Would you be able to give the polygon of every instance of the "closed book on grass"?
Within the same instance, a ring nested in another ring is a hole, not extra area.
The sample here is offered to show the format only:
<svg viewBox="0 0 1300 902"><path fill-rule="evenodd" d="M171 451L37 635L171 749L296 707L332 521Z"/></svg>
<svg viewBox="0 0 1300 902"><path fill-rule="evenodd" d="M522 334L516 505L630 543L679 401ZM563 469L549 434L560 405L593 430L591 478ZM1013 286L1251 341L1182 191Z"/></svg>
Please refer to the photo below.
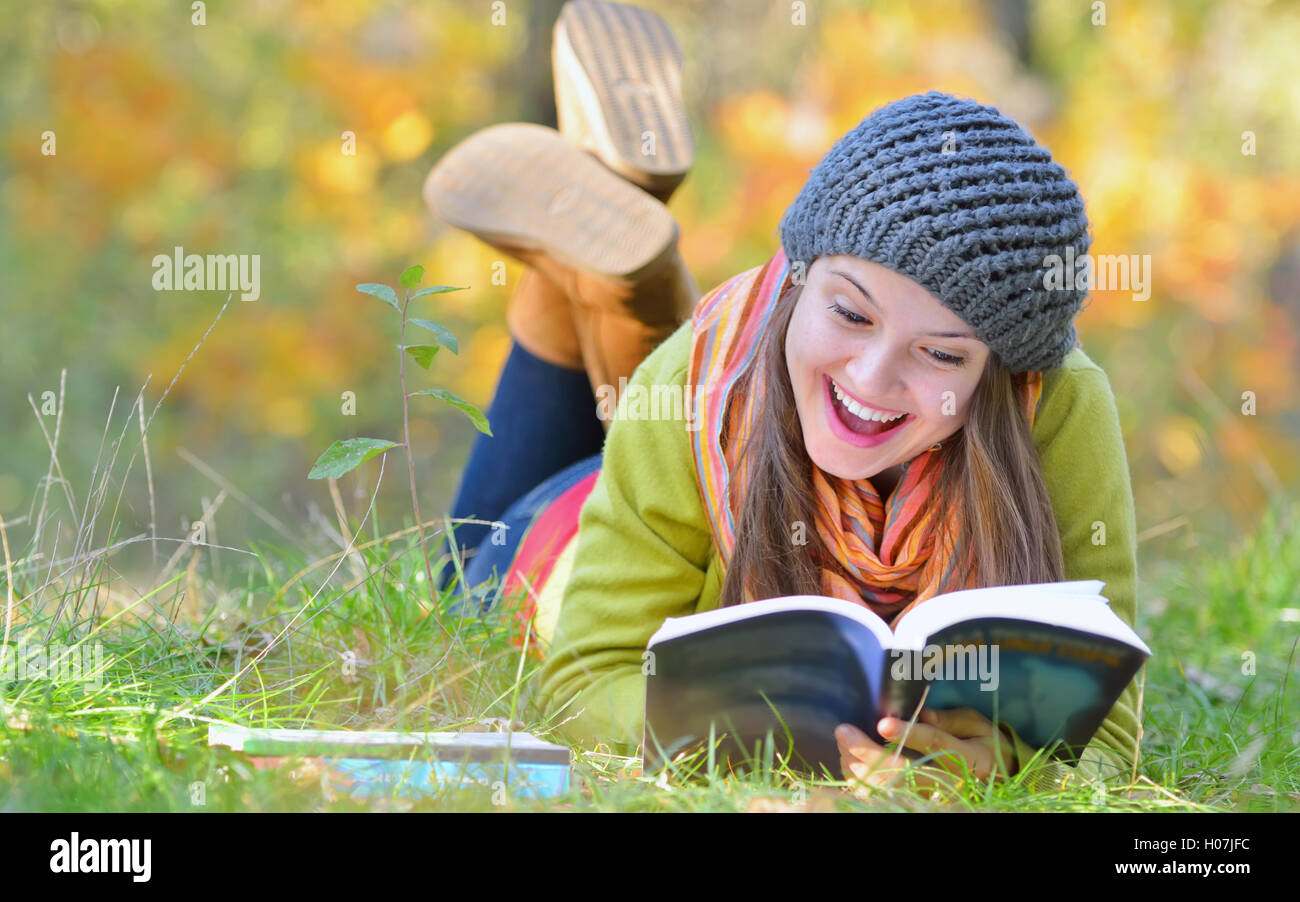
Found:
<svg viewBox="0 0 1300 902"><path fill-rule="evenodd" d="M868 608L840 599L810 595L775 598L666 620L647 645L647 681L643 747L647 773L697 749L706 762L711 743L715 760L745 769L768 754L764 742L795 771L842 779L834 730L839 723L852 723L883 746L876 724L885 715L910 720L921 704L934 711L968 707L1012 727L1025 742L1072 766L1151 651L1100 594L1101 580L1074 581L964 590L935 596L902 615L895 631Z"/></svg>
<svg viewBox="0 0 1300 902"><path fill-rule="evenodd" d="M209 746L224 746L256 758L307 758L320 760L359 799L388 793L406 796L436 795L466 785L477 784L496 789L499 782L511 794L522 797L544 798L568 793L571 759L570 750L522 732L413 732L291 730L209 725Z"/></svg>

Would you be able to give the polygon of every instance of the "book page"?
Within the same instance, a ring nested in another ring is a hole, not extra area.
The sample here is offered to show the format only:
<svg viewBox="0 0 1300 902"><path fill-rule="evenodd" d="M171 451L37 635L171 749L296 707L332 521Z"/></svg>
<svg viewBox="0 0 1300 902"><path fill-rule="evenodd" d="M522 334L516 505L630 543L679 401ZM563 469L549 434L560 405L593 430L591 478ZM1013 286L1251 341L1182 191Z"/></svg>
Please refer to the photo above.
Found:
<svg viewBox="0 0 1300 902"><path fill-rule="evenodd" d="M818 611L841 615L865 626L877 639L882 648L889 648L894 642L894 634L883 620L863 605L831 597L811 595L799 595L757 601L746 604L716 609L678 618L667 618L662 626L650 638L647 649L657 643L722 625L762 615L781 612Z"/></svg>
<svg viewBox="0 0 1300 902"><path fill-rule="evenodd" d="M945 628L962 622L985 618L1015 619L1070 628L1121 641L1150 654L1150 650L1136 633L1112 611L1106 599L1098 593L1104 582L1093 580L984 588L947 593L927 600L906 614L899 623L895 645L901 648L921 649L927 638Z"/></svg>

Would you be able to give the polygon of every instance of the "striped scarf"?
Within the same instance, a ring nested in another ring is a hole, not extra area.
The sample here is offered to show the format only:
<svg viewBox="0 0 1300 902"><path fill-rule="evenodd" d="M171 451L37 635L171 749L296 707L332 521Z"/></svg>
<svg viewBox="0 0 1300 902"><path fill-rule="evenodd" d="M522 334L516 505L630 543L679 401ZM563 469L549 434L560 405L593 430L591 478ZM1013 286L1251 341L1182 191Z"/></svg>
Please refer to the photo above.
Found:
<svg viewBox="0 0 1300 902"><path fill-rule="evenodd" d="M939 528L938 516L954 517L955 506L947 505L941 514L932 503L941 460L932 448L903 464L903 475L887 502L882 500L869 479L849 481L826 473L809 460L816 497L816 529L825 549L843 569L822 565L821 594L863 604L891 624L915 605L939 593L957 560L950 542L937 537L956 534ZM724 571L734 549L734 524L738 512L725 500L747 498L748 467L744 450L762 402L766 374L757 366L749 390L727 403L738 380L755 355L779 296L791 286L791 268L782 249L766 263L732 277L701 298L694 311L687 384L693 391L703 387L692 427L692 444L697 480ZM1030 427L1041 392L1041 372L1028 372L1014 376ZM744 602L755 600L747 583L743 591ZM730 493L732 473L737 483L735 496Z"/></svg>

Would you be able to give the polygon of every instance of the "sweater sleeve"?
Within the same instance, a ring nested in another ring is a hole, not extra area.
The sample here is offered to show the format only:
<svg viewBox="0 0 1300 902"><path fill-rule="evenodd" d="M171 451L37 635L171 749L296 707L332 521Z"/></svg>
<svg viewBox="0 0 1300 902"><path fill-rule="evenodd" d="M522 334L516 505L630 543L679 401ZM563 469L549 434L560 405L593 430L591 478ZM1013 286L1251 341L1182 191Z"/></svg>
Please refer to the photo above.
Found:
<svg viewBox="0 0 1300 902"><path fill-rule="evenodd" d="M1061 539L1065 580L1098 579L1106 582L1102 591L1114 612L1131 627L1135 627L1137 563L1135 511L1126 454L1114 397L1106 374L1077 349L1075 364L1044 375L1044 395L1032 432ZM1071 771L1088 781L1128 782L1139 747L1138 678L1127 686L1073 769L1052 759L1029 763L1036 752L1013 731L1019 769L1033 771L1026 776L1026 783L1037 790L1057 786Z"/></svg>
<svg viewBox="0 0 1300 902"><path fill-rule="evenodd" d="M665 386L684 385L690 337L689 320L638 366L619 401L619 411L606 436L602 469L580 513L576 555L565 590L551 648L540 672L539 695L561 738L589 746L603 741L617 753L634 755L642 739L646 681L643 656L648 640L666 618L694 614L704 585L712 541L696 482L685 419L626 418L627 401L638 391L662 393Z"/></svg>

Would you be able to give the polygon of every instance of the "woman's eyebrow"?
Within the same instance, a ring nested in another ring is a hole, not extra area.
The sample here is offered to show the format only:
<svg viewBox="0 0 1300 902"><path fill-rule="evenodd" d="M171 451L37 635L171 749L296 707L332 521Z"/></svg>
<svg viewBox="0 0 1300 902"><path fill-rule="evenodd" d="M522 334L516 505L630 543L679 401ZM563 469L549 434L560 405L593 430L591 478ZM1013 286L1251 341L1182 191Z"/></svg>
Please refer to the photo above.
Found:
<svg viewBox="0 0 1300 902"><path fill-rule="evenodd" d="M838 270L831 270L832 274L840 276L855 286L867 301L879 312L879 308L870 294L861 284L852 277L846 273ZM977 337L972 333L968 331L966 332L935 332L927 333L928 336L938 337L973 338Z"/></svg>

